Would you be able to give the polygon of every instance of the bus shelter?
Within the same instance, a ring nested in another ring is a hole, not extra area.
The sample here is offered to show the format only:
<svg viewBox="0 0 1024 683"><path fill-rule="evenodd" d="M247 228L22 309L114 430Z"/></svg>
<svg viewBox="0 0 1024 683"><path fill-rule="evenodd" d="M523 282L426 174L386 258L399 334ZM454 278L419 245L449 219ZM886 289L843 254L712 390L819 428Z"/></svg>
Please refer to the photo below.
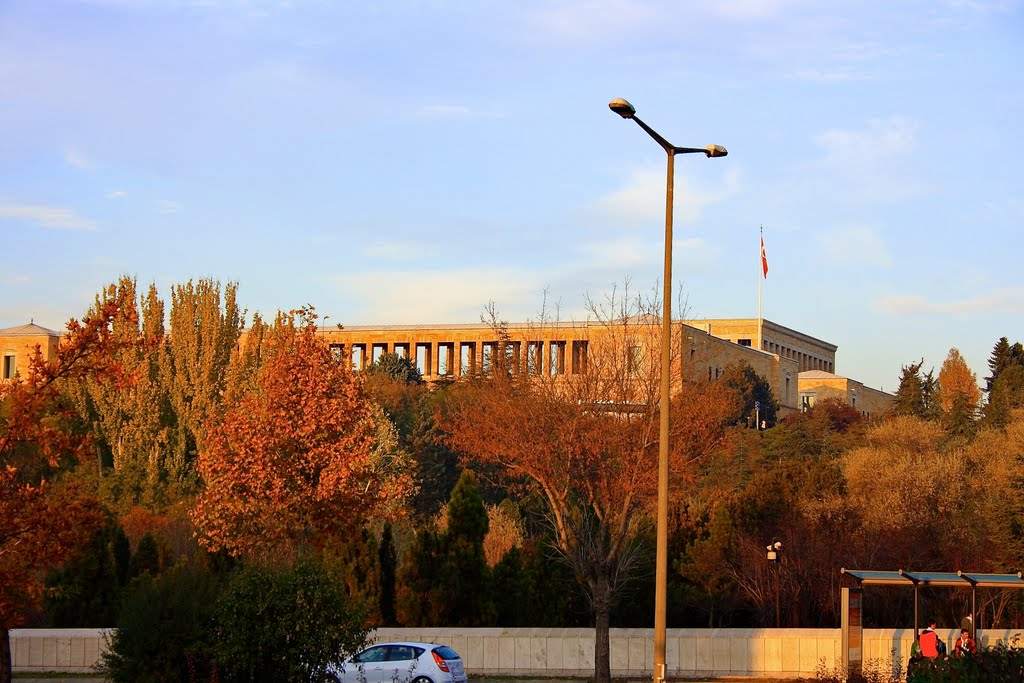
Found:
<svg viewBox="0 0 1024 683"><path fill-rule="evenodd" d="M863 658L862 649L862 605L863 587L867 585L910 587L914 594L914 628L915 640L919 634L919 591L922 586L935 587L966 588L971 589L971 623L977 624L976 603L977 588L1024 589L1024 575L1021 571L1014 574L989 574L958 571L954 573L944 572L911 572L902 569L895 571L854 570L842 568L841 574L852 579L857 584L853 587L842 587L842 636L843 665L847 671L860 670Z"/></svg>

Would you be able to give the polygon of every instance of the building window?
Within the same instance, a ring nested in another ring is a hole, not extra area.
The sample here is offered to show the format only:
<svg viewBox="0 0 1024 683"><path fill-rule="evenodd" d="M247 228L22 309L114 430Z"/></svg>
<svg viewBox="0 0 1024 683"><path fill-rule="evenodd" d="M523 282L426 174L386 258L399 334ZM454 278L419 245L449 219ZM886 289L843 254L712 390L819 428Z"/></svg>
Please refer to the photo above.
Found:
<svg viewBox="0 0 1024 683"><path fill-rule="evenodd" d="M748 338L746 339L739 339L737 340L737 344L741 346L750 347L752 346L752 340Z"/></svg>
<svg viewBox="0 0 1024 683"><path fill-rule="evenodd" d="M644 349L640 344L630 345L628 352L629 373L632 377L640 374L643 368L644 360Z"/></svg>
<svg viewBox="0 0 1024 683"><path fill-rule="evenodd" d="M813 406L815 402L813 394L801 394L801 411L805 411L809 410Z"/></svg>
<svg viewBox="0 0 1024 683"><path fill-rule="evenodd" d="M13 354L5 354L3 360L3 379L11 379L15 377L16 373L16 356Z"/></svg>
<svg viewBox="0 0 1024 683"><path fill-rule="evenodd" d="M587 371L587 360L588 342L585 340L574 340L572 343L572 372L575 374L585 374Z"/></svg>

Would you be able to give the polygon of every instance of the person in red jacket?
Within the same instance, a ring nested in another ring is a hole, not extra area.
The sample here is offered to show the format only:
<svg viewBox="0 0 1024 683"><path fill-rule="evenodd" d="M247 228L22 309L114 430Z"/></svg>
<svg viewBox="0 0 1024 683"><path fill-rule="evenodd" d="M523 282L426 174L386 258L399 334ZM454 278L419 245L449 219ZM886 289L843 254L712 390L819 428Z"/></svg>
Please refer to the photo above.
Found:
<svg viewBox="0 0 1024 683"><path fill-rule="evenodd" d="M975 640L971 638L968 630L965 628L961 630L959 639L955 642L953 654L956 658L977 654L977 648Z"/></svg>
<svg viewBox="0 0 1024 683"><path fill-rule="evenodd" d="M936 621L931 621L926 629L920 633L918 640L920 647L922 656L928 658L934 659L938 657L938 637L935 631Z"/></svg>

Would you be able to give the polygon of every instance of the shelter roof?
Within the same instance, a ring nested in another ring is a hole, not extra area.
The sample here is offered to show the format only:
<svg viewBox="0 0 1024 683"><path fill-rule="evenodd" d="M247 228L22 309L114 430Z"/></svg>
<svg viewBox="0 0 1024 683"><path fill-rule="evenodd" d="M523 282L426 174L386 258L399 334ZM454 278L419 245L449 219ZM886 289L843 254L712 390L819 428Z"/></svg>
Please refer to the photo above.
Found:
<svg viewBox="0 0 1024 683"><path fill-rule="evenodd" d="M902 570L892 571L854 570L842 568L841 573L851 577L861 585L892 585L909 587L914 585L952 587L972 587L1011 588L1024 589L1024 577L1020 571L1014 574L998 574L970 573L961 571L953 572L914 572Z"/></svg>

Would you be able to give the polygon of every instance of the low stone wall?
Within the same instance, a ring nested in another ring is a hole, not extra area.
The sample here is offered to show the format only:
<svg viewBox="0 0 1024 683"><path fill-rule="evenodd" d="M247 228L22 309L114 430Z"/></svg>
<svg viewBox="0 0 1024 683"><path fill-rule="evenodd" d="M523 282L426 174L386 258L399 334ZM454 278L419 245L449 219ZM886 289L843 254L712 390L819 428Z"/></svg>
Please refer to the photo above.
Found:
<svg viewBox="0 0 1024 683"><path fill-rule="evenodd" d="M14 629L9 632L13 672L42 672L87 673L94 671L94 667L100 660L100 653L106 649L106 637L107 629Z"/></svg>
<svg viewBox="0 0 1024 683"><path fill-rule="evenodd" d="M686 678L739 676L812 678L820 667L834 668L841 659L839 629L668 629L666 641L666 661L669 678ZM594 629L412 628L382 628L373 633L377 641L410 640L446 643L460 654L470 675L591 677L594 669ZM17 629L11 631L12 661L15 672L57 672L80 673L92 671L106 645L105 629ZM622 678L650 678L653 655L653 629L612 629L610 635L612 676ZM913 639L913 630L870 629L864 630L864 657L877 667L905 669ZM1020 631L986 631L982 632L979 646L992 647L998 642L1007 642ZM949 629L938 633L950 646L959 633Z"/></svg>

